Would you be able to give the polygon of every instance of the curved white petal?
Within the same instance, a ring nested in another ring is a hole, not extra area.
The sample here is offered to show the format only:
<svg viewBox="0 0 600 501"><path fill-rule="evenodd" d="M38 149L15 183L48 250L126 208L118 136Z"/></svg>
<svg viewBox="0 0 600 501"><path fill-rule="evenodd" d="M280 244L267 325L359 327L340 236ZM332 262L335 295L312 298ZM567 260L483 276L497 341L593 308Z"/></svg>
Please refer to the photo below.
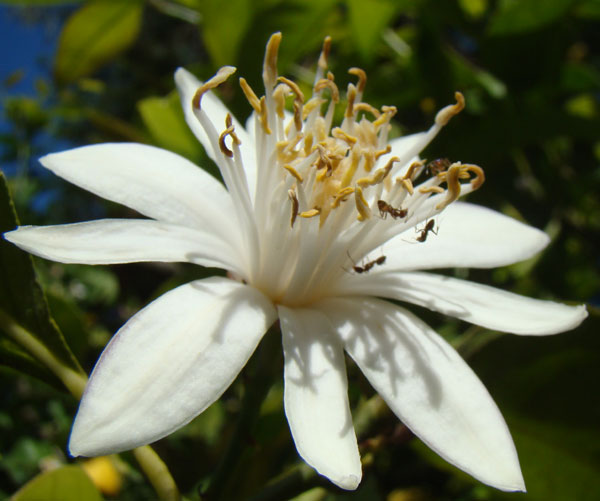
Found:
<svg viewBox="0 0 600 501"><path fill-rule="evenodd" d="M132 143L108 143L82 147L44 156L39 160L44 166L66 180L101 197L127 206L149 217L171 223L212 229L231 241L236 225L232 202L223 185L203 170L186 159L172 152L151 146Z"/></svg>
<svg viewBox="0 0 600 501"><path fill-rule="evenodd" d="M455 202L434 218L437 235L430 232L424 243L416 240L418 233L413 229L403 232L384 244L383 249L387 258L385 269L404 271L410 270L455 267L488 268L507 265L529 258L545 248L551 239L543 232L488 208L462 202Z"/></svg>
<svg viewBox="0 0 600 501"><path fill-rule="evenodd" d="M279 306L285 360L284 377L284 402L286 414L297 449L301 457L321 474L343 489L356 489L362 477L360 457L348 402L346 373L343 348L338 338L334 337L328 319L320 312L313 310L292 309Z"/></svg>
<svg viewBox="0 0 600 501"><path fill-rule="evenodd" d="M93 456L119 452L158 440L189 422L221 396L247 362L264 333L276 317L276 312L270 301L254 288L223 278L212 278L192 282L168 292L140 311L121 328L106 347L90 377L71 432L69 450L73 456Z"/></svg>
<svg viewBox="0 0 600 501"><path fill-rule="evenodd" d="M492 398L478 378L452 347L420 320L409 312L384 301L365 298L335 299L324 301L323 306L345 343L347 351L374 387L403 422L430 447L448 461L483 482L502 490L517 491L525 489L515 448L506 424Z"/></svg>
<svg viewBox="0 0 600 501"><path fill-rule="evenodd" d="M579 325L587 316L585 305L571 306L560 303L534 299L505 291L492 287L467 281L434 274L413 272L415 273L382 273L359 277L363 280L353 280L353 292L357 294L369 294L413 303L490 329L517 334L530 335L550 335L573 329Z"/></svg>
<svg viewBox="0 0 600 501"><path fill-rule="evenodd" d="M388 142L392 149L391 150L390 155L399 157L402 163L406 163L412 160L416 160L416 156L420 153L421 149L427 144L424 142L427 136L427 132L420 132L392 139ZM407 153L411 154L410 158L407 158Z"/></svg>
<svg viewBox="0 0 600 501"><path fill-rule="evenodd" d="M202 82L184 68L178 68L175 74L175 80L180 96L183 109L187 124L203 146L208 156L218 164L211 143L199 121L193 113L192 100ZM256 181L256 156L254 138L250 136L241 124L237 120L231 113L236 134L241 142L240 148L250 195L253 200ZM218 133L226 129L225 121L227 114L230 113L226 106L218 99L215 94L209 91L204 94L201 102L202 108L207 114Z"/></svg>
<svg viewBox="0 0 600 501"><path fill-rule="evenodd" d="M4 235L7 240L29 252L44 258L65 263L106 264L152 261L171 262L189 262L206 266L220 267L239 272L234 254L228 243L223 241L212 233L152 220L126 219L106 219L80 223L51 226L27 226L21 227Z"/></svg>

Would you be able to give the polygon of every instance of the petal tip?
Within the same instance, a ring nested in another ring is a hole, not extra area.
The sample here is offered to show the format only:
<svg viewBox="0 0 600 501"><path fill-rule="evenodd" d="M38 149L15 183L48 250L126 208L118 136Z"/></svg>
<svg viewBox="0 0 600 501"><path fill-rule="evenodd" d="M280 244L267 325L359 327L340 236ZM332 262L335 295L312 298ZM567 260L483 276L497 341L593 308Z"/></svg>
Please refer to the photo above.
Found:
<svg viewBox="0 0 600 501"><path fill-rule="evenodd" d="M337 479L330 479L334 484L341 488L345 490L351 491L357 489L361 481L361 474L355 475L357 474L349 474L351 475L346 475Z"/></svg>

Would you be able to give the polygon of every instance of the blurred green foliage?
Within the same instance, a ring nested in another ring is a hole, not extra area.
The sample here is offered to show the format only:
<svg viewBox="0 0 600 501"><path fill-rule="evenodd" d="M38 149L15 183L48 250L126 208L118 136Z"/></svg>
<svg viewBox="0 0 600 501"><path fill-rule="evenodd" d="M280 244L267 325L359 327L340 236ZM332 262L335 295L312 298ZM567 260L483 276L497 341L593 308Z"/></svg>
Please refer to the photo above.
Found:
<svg viewBox="0 0 600 501"><path fill-rule="evenodd" d="M273 31L283 31L279 70L309 88L320 45L327 34L334 38L330 64L340 86L354 79L345 73L353 65L367 70L366 101L398 106L394 135L427 129L439 108L451 102L455 89L464 92L468 106L424 153L427 158L448 157L484 166L488 182L471 199L547 230L553 240L547 251L532 260L497 270L458 270L456 274L535 297L587 302L597 307L600 301L600 67L600 3L596 0L229 0L162 0L132 1L2 0L0 8L43 25L46 11L61 20L61 33L47 79L36 84L36 95L18 95L11 90L30 68L16 68L0 89L3 116L10 128L0 136L0 162L17 167L8 182L21 220L32 225L131 215L129 210L97 199L42 172L35 159L59 143L61 148L106 141L141 141L175 151L218 175L185 124L171 76L182 65L206 80L223 64L234 65L255 89L259 90L265 42ZM238 499L287 499L306 491L301 500L494 500L517 499L554 501L600 499L600 397L596 387L600 371L599 314L595 308L580 330L548 338L529 339L496 335L421 311L423 318L458 345L505 413L519 451L529 494L505 494L483 486L448 465L412 438L388 411L379 409L360 438L366 477L357 493L341 493L303 468L294 449L281 406L280 361L271 365L276 382L268 388L257 417L243 431L244 448L228 481L238 487ZM189 266L144 264L96 268L35 261L59 331L49 316L28 257L2 240L2 307L69 361L61 333L88 373L109 336L162 289L213 272ZM42 365L4 335L0 339L0 376L4 390L0 415L0 496L14 493L51 463L66 464L65 446L76 403ZM210 486L236 429L252 384L261 378L260 361L268 347L263 347L222 399L186 427L156 445L183 491L192 499ZM27 493L50 481L61 490L78 481L91 499L100 499L77 466L66 466L40 475L14 499L28 500ZM144 500L154 496L129 456L124 454L122 500ZM358 370L349 363L350 393L357 423L373 405L372 391ZM222 98L238 117L247 118L251 109L233 80L219 89ZM15 220L2 220L2 232L15 226Z"/></svg>

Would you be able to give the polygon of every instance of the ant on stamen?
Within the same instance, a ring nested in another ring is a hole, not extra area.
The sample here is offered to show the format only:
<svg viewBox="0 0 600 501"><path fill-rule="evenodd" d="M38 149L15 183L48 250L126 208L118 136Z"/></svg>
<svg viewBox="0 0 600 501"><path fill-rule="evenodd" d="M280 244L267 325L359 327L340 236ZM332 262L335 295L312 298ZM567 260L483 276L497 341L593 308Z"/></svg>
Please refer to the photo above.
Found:
<svg viewBox="0 0 600 501"><path fill-rule="evenodd" d="M368 262L362 266L358 266L351 257L349 253L347 253L349 258L353 261L354 265L353 264L353 269L356 273L360 274L365 273L371 270L374 266L379 265L383 265L386 260L386 256L382 255L374 260Z"/></svg>
<svg viewBox="0 0 600 501"><path fill-rule="evenodd" d="M439 158L429 162L426 166L426 168L429 174L434 175L444 172L450 167L451 161L447 158Z"/></svg>
<svg viewBox="0 0 600 501"><path fill-rule="evenodd" d="M403 218L407 216L408 210L406 209L399 209L394 207L383 200L378 200L377 204L380 212L380 216L385 220L388 214L394 219Z"/></svg>
<svg viewBox="0 0 600 501"><path fill-rule="evenodd" d="M419 242L425 242L427 238L428 233L431 232L436 235L437 235L437 231L434 230L435 222L433 219L428 221L424 229L420 231L420 235L415 239Z"/></svg>

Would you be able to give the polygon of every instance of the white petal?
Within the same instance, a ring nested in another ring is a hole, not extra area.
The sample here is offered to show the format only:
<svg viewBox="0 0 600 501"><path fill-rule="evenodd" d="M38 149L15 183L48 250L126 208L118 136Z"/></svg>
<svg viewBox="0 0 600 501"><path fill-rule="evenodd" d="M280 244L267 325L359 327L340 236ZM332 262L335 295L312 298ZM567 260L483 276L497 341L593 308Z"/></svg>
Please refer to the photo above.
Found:
<svg viewBox="0 0 600 501"><path fill-rule="evenodd" d="M149 217L167 222L189 226L209 228L216 232L221 232L224 237L232 233L236 223L231 200L223 185L203 170L186 159L169 151L146 145L131 143L110 143L82 147L41 157L40 161L44 166L70 182L106 199L128 206Z"/></svg>
<svg viewBox="0 0 600 501"><path fill-rule="evenodd" d="M353 490L357 488L362 475L360 458L347 396L347 382L343 348L338 338L334 337L328 319L319 311L295 309L279 306L285 361L284 377L285 384L284 401L286 414L297 449L301 457L321 474L343 489Z"/></svg>
<svg viewBox="0 0 600 501"><path fill-rule="evenodd" d="M420 152L420 150L427 144L423 142L428 134L425 132L420 132L392 139L388 142L392 149L389 155L399 157L402 163L408 163L417 159L416 157ZM410 158L407 157L407 153L410 154Z"/></svg>
<svg viewBox="0 0 600 501"><path fill-rule="evenodd" d="M172 262L190 262L206 266L221 267L238 272L236 258L228 243L224 242L215 235L206 231L192 229L152 220L126 219L107 219L80 223L51 226L23 226L4 235L7 240L27 251L44 258L65 263L100 264L108 264L153 261Z"/></svg>
<svg viewBox="0 0 600 501"><path fill-rule="evenodd" d="M448 461L485 483L506 491L524 490L524 484L515 448L506 424L493 400L479 379L450 345L412 314L385 301L363 298L350 300L335 299L324 302L324 309L345 342L347 351L374 387L403 422L430 447Z"/></svg>
<svg viewBox="0 0 600 501"><path fill-rule="evenodd" d="M256 156L254 139L246 131L213 92L209 91L203 95L201 103L202 109L206 112L217 131L220 132L226 129L225 121L228 113L232 116L235 132L241 142L240 148L244 165L244 169L249 187L249 192L253 199L256 182ZM183 109L187 124L203 146L208 156L214 161L218 163L209 139L193 112L192 99L202 82L184 68L179 68L175 73L175 80L180 96Z"/></svg>
<svg viewBox="0 0 600 501"><path fill-rule="evenodd" d="M524 335L550 335L573 329L579 325L587 316L585 305L571 306L551 301L538 300L508 292L492 287L458 279L433 274L432 273L382 273L361 277L364 280L353 280L353 291L358 294L370 294L413 303L490 329Z"/></svg>
<svg viewBox="0 0 600 501"><path fill-rule="evenodd" d="M105 349L90 377L73 426L69 446L72 456L93 456L119 452L158 440L189 422L222 395L246 363L266 330L276 318L276 312L270 301L254 288L223 278L212 278L192 282L166 293L131 318L117 333Z"/></svg>
<svg viewBox="0 0 600 501"><path fill-rule="evenodd" d="M455 267L488 268L511 264L529 258L543 249L549 242L549 238L544 232L487 208L463 202L454 202L443 213L435 218L436 222L437 235L430 232L425 242L417 242L417 233L413 228L398 235L384 245L387 270L410 270Z"/></svg>

